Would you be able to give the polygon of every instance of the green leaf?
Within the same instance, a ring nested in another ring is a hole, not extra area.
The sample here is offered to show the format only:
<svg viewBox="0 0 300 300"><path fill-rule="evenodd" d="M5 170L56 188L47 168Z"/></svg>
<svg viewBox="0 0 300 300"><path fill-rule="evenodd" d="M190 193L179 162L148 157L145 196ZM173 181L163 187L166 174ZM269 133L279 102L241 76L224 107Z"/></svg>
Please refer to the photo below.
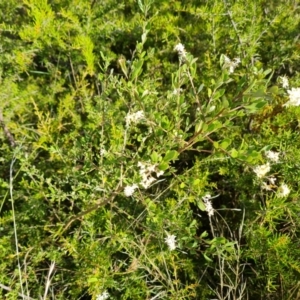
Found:
<svg viewBox="0 0 300 300"><path fill-rule="evenodd" d="M254 113L258 111L266 105L267 101L261 99L259 100L258 100L254 102L249 105L246 105L245 107L249 113Z"/></svg>
<svg viewBox="0 0 300 300"><path fill-rule="evenodd" d="M142 35L141 40L142 40L142 44L144 44L147 38L147 34L145 31Z"/></svg>
<svg viewBox="0 0 300 300"><path fill-rule="evenodd" d="M205 211L206 209L206 208L202 200L199 199L197 202L197 204L198 208L202 211Z"/></svg>
<svg viewBox="0 0 300 300"><path fill-rule="evenodd" d="M132 82L134 80L141 74L142 70L142 68L144 61L145 60L141 59L139 60L134 62L133 65L133 71L131 77Z"/></svg>
<svg viewBox="0 0 300 300"><path fill-rule="evenodd" d="M220 62L220 66L223 67L225 60L225 55L223 54L221 54L219 62Z"/></svg>
<svg viewBox="0 0 300 300"><path fill-rule="evenodd" d="M193 180L192 185L194 186L198 186L201 182L199 178L197 178Z"/></svg>
<svg viewBox="0 0 300 300"><path fill-rule="evenodd" d="M264 90L257 90L257 91L249 93L246 94L246 95L251 97L254 98L261 98L266 97L267 94L266 93Z"/></svg>
<svg viewBox="0 0 300 300"><path fill-rule="evenodd" d="M269 88L268 91L270 93L274 95L275 95L279 94L279 90L278 86L273 86Z"/></svg>
<svg viewBox="0 0 300 300"><path fill-rule="evenodd" d="M161 162L158 167L160 169L158 170L164 171L168 169L169 167L168 163L166 162Z"/></svg>
<svg viewBox="0 0 300 300"><path fill-rule="evenodd" d="M195 132L198 132L202 130L204 132L206 131L208 126L201 120L200 119L199 123L196 124L195 128Z"/></svg>
<svg viewBox="0 0 300 300"><path fill-rule="evenodd" d="M208 257L204 252L203 255L206 261L207 260L209 262L213 262L213 260Z"/></svg>
<svg viewBox="0 0 300 300"><path fill-rule="evenodd" d="M204 238L208 236L208 235L207 231L204 231L200 236L200 238Z"/></svg>
<svg viewBox="0 0 300 300"><path fill-rule="evenodd" d="M226 149L227 149L230 144L231 144L232 140L228 138L226 138L221 142L220 147L225 150Z"/></svg>
<svg viewBox="0 0 300 300"><path fill-rule="evenodd" d="M237 150L233 148L230 153L232 158L237 158L238 156L238 151Z"/></svg>
<svg viewBox="0 0 300 300"><path fill-rule="evenodd" d="M190 227L195 227L196 224L197 226L197 222L194 218L193 220L189 226Z"/></svg>
<svg viewBox="0 0 300 300"><path fill-rule="evenodd" d="M154 151L151 155L152 156L150 156L153 163L156 163L160 161L160 157L157 152Z"/></svg>
<svg viewBox="0 0 300 300"><path fill-rule="evenodd" d="M179 154L177 151L173 150L169 150L169 152L168 150L164 158L162 159L166 162L168 162L172 160L176 160Z"/></svg>
<svg viewBox="0 0 300 300"><path fill-rule="evenodd" d="M246 154L245 160L250 163L257 163L261 158L261 154L258 152L254 150L250 150L248 151L247 152L247 156Z"/></svg>
<svg viewBox="0 0 300 300"><path fill-rule="evenodd" d="M201 84L198 89L197 94L201 92L204 86L204 84Z"/></svg>
<svg viewBox="0 0 300 300"><path fill-rule="evenodd" d="M218 129L222 128L223 126L223 124L219 121L217 120L212 123L208 125L207 131L209 132L216 131Z"/></svg>
<svg viewBox="0 0 300 300"><path fill-rule="evenodd" d="M138 5L141 11L144 13L144 6L142 2L140 1L142 0L138 0Z"/></svg>
<svg viewBox="0 0 300 300"><path fill-rule="evenodd" d="M213 99L216 100L223 96L226 90L227 89L220 89L216 91L213 96Z"/></svg>
<svg viewBox="0 0 300 300"><path fill-rule="evenodd" d="M126 64L125 58L123 57L119 59L118 62L124 75L125 75L127 79L128 76L128 70Z"/></svg>
<svg viewBox="0 0 300 300"><path fill-rule="evenodd" d="M272 71L272 69L268 69L263 72L263 73L265 76L271 73Z"/></svg>
<svg viewBox="0 0 300 300"><path fill-rule="evenodd" d="M210 98L212 94L212 91L209 87L208 89L208 97Z"/></svg>
<svg viewBox="0 0 300 300"><path fill-rule="evenodd" d="M222 107L224 108L228 108L229 107L229 103L226 97L224 97L226 96L222 97Z"/></svg>

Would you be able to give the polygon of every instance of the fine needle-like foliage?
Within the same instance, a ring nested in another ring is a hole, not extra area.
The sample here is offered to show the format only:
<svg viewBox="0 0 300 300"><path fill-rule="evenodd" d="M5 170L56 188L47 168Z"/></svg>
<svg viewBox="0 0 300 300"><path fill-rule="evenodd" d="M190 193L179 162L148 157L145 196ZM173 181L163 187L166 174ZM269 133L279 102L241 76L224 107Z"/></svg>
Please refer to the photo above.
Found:
<svg viewBox="0 0 300 300"><path fill-rule="evenodd" d="M149 300L204 300L208 299L229 300L285 300L300 299L300 229L298 186L300 179L300 152L299 121L300 117L299 34L300 17L298 1L233 0L199 1L134 0L126 1L104 0L7 0L0 2L0 196L0 298L10 300L20 299Z"/></svg>

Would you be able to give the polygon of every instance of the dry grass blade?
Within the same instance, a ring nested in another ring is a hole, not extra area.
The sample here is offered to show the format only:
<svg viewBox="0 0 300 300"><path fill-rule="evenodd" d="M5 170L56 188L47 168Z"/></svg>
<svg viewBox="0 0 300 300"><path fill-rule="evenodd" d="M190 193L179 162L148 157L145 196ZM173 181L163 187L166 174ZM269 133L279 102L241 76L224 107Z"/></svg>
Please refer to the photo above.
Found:
<svg viewBox="0 0 300 300"><path fill-rule="evenodd" d="M55 262L52 262L49 269L47 280L45 288L44 297L43 295L43 300L46 300L47 294L50 286L51 280L51 275L53 271L55 266Z"/></svg>

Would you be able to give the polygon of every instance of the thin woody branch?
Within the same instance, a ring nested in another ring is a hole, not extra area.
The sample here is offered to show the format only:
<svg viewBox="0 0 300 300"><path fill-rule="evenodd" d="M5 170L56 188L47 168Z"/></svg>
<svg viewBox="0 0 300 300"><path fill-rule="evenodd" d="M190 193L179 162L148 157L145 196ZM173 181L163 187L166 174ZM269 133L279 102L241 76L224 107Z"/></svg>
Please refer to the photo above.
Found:
<svg viewBox="0 0 300 300"><path fill-rule="evenodd" d="M0 288L2 289L10 292L13 291L11 288L0 283ZM21 299L31 300L35 300L35 299L25 295L21 293L18 293L19 296L23 298Z"/></svg>
<svg viewBox="0 0 300 300"><path fill-rule="evenodd" d="M5 135L9 142L11 147L13 148L16 147L16 143L13 136L5 124L2 112L2 110L0 110L0 126L1 126L3 130Z"/></svg>
<svg viewBox="0 0 300 300"><path fill-rule="evenodd" d="M86 210L81 212L75 216L72 217L64 227L64 228L57 233L56 232L56 236L60 235L66 231L74 221L80 219L89 213L99 208L104 206L109 203L111 203L114 199L119 193L122 189L122 188L119 184L114 192L113 191L110 197L105 199L99 199L93 206Z"/></svg>

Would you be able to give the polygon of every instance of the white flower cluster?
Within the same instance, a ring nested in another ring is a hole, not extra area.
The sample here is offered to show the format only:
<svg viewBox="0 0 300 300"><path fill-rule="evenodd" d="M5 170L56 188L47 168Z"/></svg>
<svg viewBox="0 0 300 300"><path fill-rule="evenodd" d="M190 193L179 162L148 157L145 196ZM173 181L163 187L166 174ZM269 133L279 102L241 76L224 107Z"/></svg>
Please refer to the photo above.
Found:
<svg viewBox="0 0 300 300"><path fill-rule="evenodd" d="M223 68L227 68L229 69L229 73L233 73L235 69L240 63L241 62L240 58L235 58L232 60L228 57L225 55L224 56L224 63Z"/></svg>
<svg viewBox="0 0 300 300"><path fill-rule="evenodd" d="M300 88L292 88L292 89L287 91L289 95L289 101L284 104L283 106L288 106L286 107L295 106L299 106L300 104Z"/></svg>
<svg viewBox="0 0 300 300"><path fill-rule="evenodd" d="M166 236L165 241L168 246L170 251L172 251L176 249L176 237L175 235L171 235L167 234L167 238Z"/></svg>
<svg viewBox="0 0 300 300"><path fill-rule="evenodd" d="M210 194L206 194L206 195L202 197L202 199L204 202L205 208L207 212L209 217L213 216L214 214L214 210L211 202L211 198L212 198Z"/></svg>
<svg viewBox="0 0 300 300"><path fill-rule="evenodd" d="M289 95L289 99L283 106L289 107L292 106L300 106L300 88L290 88L292 89L288 90L287 91ZM279 79L282 85L282 87L287 89L289 87L289 83L288 78L284 75L285 76L280 76Z"/></svg>
<svg viewBox="0 0 300 300"><path fill-rule="evenodd" d="M185 48L183 44L180 43L178 44L174 47L174 51L176 51L178 53L179 57L180 60L184 60L186 57L186 53L187 55Z"/></svg>
<svg viewBox="0 0 300 300"><path fill-rule="evenodd" d="M258 178L263 178L269 172L271 168L270 169L270 164L269 162L263 165L256 166L253 170L256 174ZM278 152L272 151L270 150L265 152L266 157L272 162L277 163L279 162L279 157L280 153Z"/></svg>
<svg viewBox="0 0 300 300"><path fill-rule="evenodd" d="M279 152L275 152L270 150L268 151L266 151L265 154L268 159L273 162L277 163L279 161L279 157L280 153Z"/></svg>
<svg viewBox="0 0 300 300"><path fill-rule="evenodd" d="M277 190L277 196L280 197L285 197L289 195L290 191L289 187L284 183L283 182ZM277 186L275 184L276 178L272 177L270 177L269 179L268 177L269 183L270 184L268 184L264 182L263 181L262 188L265 190L269 191L273 191L273 188L277 188Z"/></svg>
<svg viewBox="0 0 300 300"><path fill-rule="evenodd" d="M138 162L138 166L140 169L139 173L142 178L141 182L140 183L145 189L149 188L153 182L157 180L158 177L162 176L164 173L164 171L159 170L156 165L147 164L147 163ZM126 197L129 197L133 195L138 186L137 184L132 184L134 185L129 185L124 188L124 193ZM152 175L156 175L157 178L156 178Z"/></svg>
<svg viewBox="0 0 300 300"><path fill-rule="evenodd" d="M140 120L144 119L145 115L144 117L144 112L140 110L141 111L138 111L134 113L128 113L125 118L126 124L127 128L128 127L133 123L134 124L136 124L141 121Z"/></svg>
<svg viewBox="0 0 300 300"><path fill-rule="evenodd" d="M289 83L288 78L284 75L285 76L280 76L279 78L281 82L283 88L288 88L289 87Z"/></svg>
<svg viewBox="0 0 300 300"><path fill-rule="evenodd" d="M272 177L269 177L267 178L269 182L269 184L268 184L265 182L262 183L262 189L269 191L272 191L273 188L277 187L275 181L277 180L276 178L271 176Z"/></svg>
<svg viewBox="0 0 300 300"><path fill-rule="evenodd" d="M289 187L285 184L283 183L278 189L278 196L280 197L284 197L289 196L287 195L291 192L290 191Z"/></svg>
<svg viewBox="0 0 300 300"><path fill-rule="evenodd" d="M102 292L104 293L98 295L96 299L97 300L107 300L109 297L110 296L108 292L106 291Z"/></svg>
<svg viewBox="0 0 300 300"><path fill-rule="evenodd" d="M124 190L124 193L126 197L128 197L132 196L135 191L138 187L136 184L134 184L130 186L126 186Z"/></svg>
<svg viewBox="0 0 300 300"><path fill-rule="evenodd" d="M253 170L256 174L258 178L263 178L266 174L267 173L270 171L270 166L269 161L267 164L256 166Z"/></svg>
<svg viewBox="0 0 300 300"><path fill-rule="evenodd" d="M164 172L159 170L158 171L157 165L153 165L140 162L138 162L138 167L140 168L140 172L139 172L142 178L142 180L140 184L146 189L150 187L151 184L155 181L156 181L156 178L153 177L153 174L156 174L157 177L159 177L164 174Z"/></svg>
<svg viewBox="0 0 300 300"><path fill-rule="evenodd" d="M268 183L264 182L262 182L262 189L269 191L273 191L274 188L278 188L277 191L277 195L280 197L286 197L290 192L290 190L288 186L284 183L282 183L279 188L276 184L276 178L272 176L266 178L268 181ZM253 170L256 174L258 178L263 178L270 170L270 163L268 162L267 164L256 166ZM266 157L272 162L277 163L279 162L279 157L280 153L278 152L272 151L269 151L265 152Z"/></svg>

